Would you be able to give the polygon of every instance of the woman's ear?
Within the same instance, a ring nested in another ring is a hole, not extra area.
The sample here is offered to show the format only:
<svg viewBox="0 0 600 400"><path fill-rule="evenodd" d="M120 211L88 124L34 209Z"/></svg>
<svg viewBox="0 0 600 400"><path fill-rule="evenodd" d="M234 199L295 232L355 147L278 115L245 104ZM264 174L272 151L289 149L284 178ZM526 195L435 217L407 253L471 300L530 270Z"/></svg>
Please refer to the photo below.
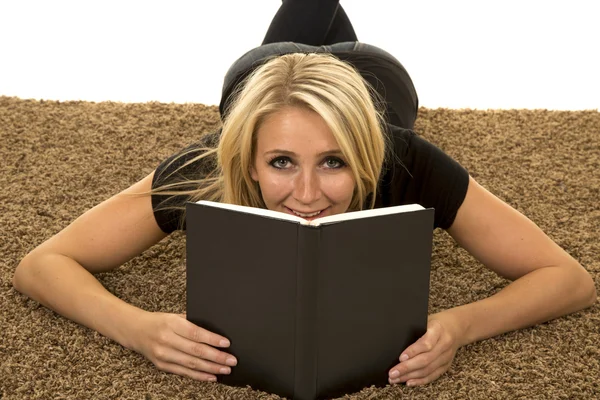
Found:
<svg viewBox="0 0 600 400"><path fill-rule="evenodd" d="M256 170L253 165L250 165L249 170L250 175L253 181L258 182L258 175L256 171Z"/></svg>

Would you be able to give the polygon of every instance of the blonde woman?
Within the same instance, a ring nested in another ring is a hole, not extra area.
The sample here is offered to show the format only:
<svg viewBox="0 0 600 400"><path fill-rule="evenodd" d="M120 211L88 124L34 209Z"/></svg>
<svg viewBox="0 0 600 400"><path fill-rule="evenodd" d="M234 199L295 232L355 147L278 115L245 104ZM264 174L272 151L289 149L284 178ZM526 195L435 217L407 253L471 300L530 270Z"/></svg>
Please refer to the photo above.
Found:
<svg viewBox="0 0 600 400"><path fill-rule="evenodd" d="M14 286L26 295L65 316L143 354L160 369L200 380L216 380L219 374L229 374L238 361L227 351L228 339L193 324L180 315L144 311L113 296L93 277L95 273L114 269L155 244L176 229L185 229L183 210L185 200L209 199L272 209L299 215L308 219L364 208L416 203L435 208L435 228L446 229L458 243L490 269L514 281L492 297L430 315L426 334L398 355L398 364L387 371L390 384L422 385L437 379L449 368L459 346L548 320L591 306L596 300L596 287L584 268L551 240L534 223L484 189L454 160L412 132L419 102L409 76L396 59L381 50L358 42L348 19L337 1L286 0L274 19L263 44L237 60L226 77L221 105L223 127L161 163L151 175L85 213L63 230L30 252L20 263L14 275Z"/></svg>

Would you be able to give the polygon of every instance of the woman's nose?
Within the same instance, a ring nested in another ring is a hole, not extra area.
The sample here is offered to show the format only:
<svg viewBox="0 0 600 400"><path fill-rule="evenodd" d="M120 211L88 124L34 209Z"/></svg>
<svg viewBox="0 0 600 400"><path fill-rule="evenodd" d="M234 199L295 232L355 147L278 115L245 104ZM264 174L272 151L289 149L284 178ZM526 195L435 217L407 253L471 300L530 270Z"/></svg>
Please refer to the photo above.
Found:
<svg viewBox="0 0 600 400"><path fill-rule="evenodd" d="M318 174L313 170L305 170L298 175L294 183L294 196L297 201L303 204L309 205L320 199L322 194L320 182Z"/></svg>

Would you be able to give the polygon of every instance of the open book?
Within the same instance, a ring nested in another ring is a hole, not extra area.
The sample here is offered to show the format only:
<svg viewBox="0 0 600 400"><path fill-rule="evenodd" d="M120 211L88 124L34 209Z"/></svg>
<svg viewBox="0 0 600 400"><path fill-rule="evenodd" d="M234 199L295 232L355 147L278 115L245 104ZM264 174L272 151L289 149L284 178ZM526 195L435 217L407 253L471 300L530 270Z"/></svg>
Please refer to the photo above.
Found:
<svg viewBox="0 0 600 400"><path fill-rule="evenodd" d="M227 351L236 356L238 362L230 375L219 376L218 380L229 385L246 386L295 399L328 398L354 392L371 385L387 385L388 370L396 364L402 351L426 332L434 210L415 205L409 205L345 213L308 221L293 215L261 209L202 201L187 204L186 216L187 236L187 318L196 324L230 339L232 345Z"/></svg>
<svg viewBox="0 0 600 400"><path fill-rule="evenodd" d="M259 208L207 201L198 201L197 204L226 209L258 215L271 218L286 220L299 223L304 225L317 226L325 224L354 219L371 217L420 210L424 209L420 204L412 204L390 207L357 211L337 214L315 219L310 221L299 216L271 210Z"/></svg>

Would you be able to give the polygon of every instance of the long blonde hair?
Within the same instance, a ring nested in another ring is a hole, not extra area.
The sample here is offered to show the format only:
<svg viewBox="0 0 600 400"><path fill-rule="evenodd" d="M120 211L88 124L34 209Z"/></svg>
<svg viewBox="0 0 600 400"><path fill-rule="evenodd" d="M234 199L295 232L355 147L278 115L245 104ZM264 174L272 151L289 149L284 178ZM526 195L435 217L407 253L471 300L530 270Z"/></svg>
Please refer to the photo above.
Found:
<svg viewBox="0 0 600 400"><path fill-rule="evenodd" d="M275 57L253 71L240 87L227 111L217 147L204 147L197 149L201 154L190 159L181 168L204 159L211 164L211 171L197 180L175 183L154 189L152 193L164 195L189 195L189 201L210 200L255 207L265 207L258 184L251 179L250 170L253 161L257 130L266 117L287 107L304 107L319 114L332 132L355 179L357 185L348 211L374 207L377 188L386 153L387 137L383 130L383 119L373 99L378 95L353 67L329 54L303 53L294 53ZM184 186L187 190L177 190L177 186ZM191 190L190 183L195 187Z"/></svg>

